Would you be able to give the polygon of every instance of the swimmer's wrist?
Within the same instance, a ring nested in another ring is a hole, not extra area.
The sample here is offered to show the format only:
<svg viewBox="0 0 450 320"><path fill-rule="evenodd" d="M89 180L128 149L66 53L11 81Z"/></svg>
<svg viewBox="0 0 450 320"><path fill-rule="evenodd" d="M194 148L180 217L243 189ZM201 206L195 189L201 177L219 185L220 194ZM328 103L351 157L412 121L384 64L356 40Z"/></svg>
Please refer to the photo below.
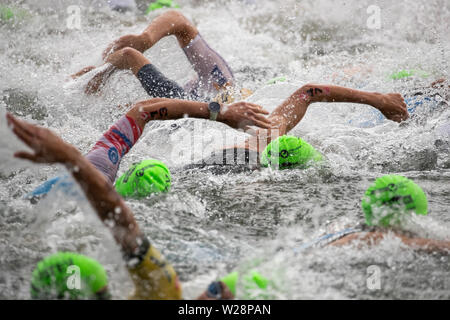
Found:
<svg viewBox="0 0 450 320"><path fill-rule="evenodd" d="M63 153L65 153L65 157L63 161L62 162L70 172L73 168L80 167L80 166L83 162L84 158L78 149L70 145L69 144L67 150Z"/></svg>
<svg viewBox="0 0 450 320"><path fill-rule="evenodd" d="M377 109L379 109L379 100L382 99L383 94L375 92L370 92L372 93L366 93L366 96L365 101L363 101L361 102L369 105Z"/></svg>
<svg viewBox="0 0 450 320"><path fill-rule="evenodd" d="M213 101L208 104L209 115L209 119L212 121L220 121L219 118L219 116L222 110L222 106L220 103Z"/></svg>

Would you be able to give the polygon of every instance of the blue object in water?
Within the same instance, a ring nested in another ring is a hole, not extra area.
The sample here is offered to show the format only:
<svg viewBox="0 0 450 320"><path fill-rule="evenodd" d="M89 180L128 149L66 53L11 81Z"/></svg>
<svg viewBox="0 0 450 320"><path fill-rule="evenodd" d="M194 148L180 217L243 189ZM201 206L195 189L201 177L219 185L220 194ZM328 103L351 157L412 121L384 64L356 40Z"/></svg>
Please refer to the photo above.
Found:
<svg viewBox="0 0 450 320"><path fill-rule="evenodd" d="M294 252L297 253L309 248L314 247L320 246L322 247L346 236L347 235L357 233L362 231L362 229L360 228L347 228L345 230L331 234L326 235L316 239L310 242L303 244L297 248L294 249Z"/></svg>
<svg viewBox="0 0 450 320"><path fill-rule="evenodd" d="M48 194L55 186L60 189L67 194L71 193L74 182L70 180L66 174L62 176L58 176L51 179L45 182L39 186L31 192L25 196L25 199L29 199L38 198L42 197Z"/></svg>

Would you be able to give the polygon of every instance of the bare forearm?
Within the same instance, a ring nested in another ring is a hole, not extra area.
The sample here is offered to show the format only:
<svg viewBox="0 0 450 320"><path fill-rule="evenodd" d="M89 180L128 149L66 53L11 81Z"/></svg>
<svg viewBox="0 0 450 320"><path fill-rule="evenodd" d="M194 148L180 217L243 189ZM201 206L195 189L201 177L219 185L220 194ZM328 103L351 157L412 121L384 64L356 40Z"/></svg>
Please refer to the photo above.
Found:
<svg viewBox="0 0 450 320"><path fill-rule="evenodd" d="M136 239L140 236L140 231L131 211L126 205L123 199L118 195L113 186L95 167L74 148L68 154L67 160L65 164L79 184L101 220L110 228L116 241L120 244L125 252L133 252L138 246Z"/></svg>
<svg viewBox="0 0 450 320"><path fill-rule="evenodd" d="M418 238L411 238L404 236L400 234L395 234L403 243L416 250L421 250L429 252L434 252L436 251L446 253L450 253L450 241L434 240L430 239ZM359 241L365 243L369 245L375 245L385 238L385 234L380 232L367 232L365 233L359 233L348 235L330 244L334 246L343 246L348 245L354 242Z"/></svg>
<svg viewBox="0 0 450 320"><path fill-rule="evenodd" d="M450 253L450 241L434 240L430 239L418 238L411 238L401 237L403 243L417 250L421 250L429 252L437 252Z"/></svg>
<svg viewBox="0 0 450 320"><path fill-rule="evenodd" d="M327 85L309 84L302 87L295 92L274 111L270 117L279 128L281 135L285 134L294 128L303 118L310 104L318 102L350 103L365 104L378 108L383 105L385 97L382 93L366 92L337 86Z"/></svg>
<svg viewBox="0 0 450 320"><path fill-rule="evenodd" d="M176 36L181 47L186 47L193 38L198 34L198 31L194 25L185 17L180 13L176 11L169 11L155 18L150 25L145 29L141 36L143 40L145 50L149 49L164 37L172 35Z"/></svg>
<svg viewBox="0 0 450 320"><path fill-rule="evenodd" d="M142 130L145 124L152 120L173 120L188 117L206 119L210 119L210 112L207 103L163 98L157 98L137 103L127 114L127 116L133 118ZM240 102L225 106L222 106L216 120L236 129L244 129L250 126L255 126L266 129L271 128L271 122L264 116L269 113L258 105L246 102Z"/></svg>
<svg viewBox="0 0 450 320"><path fill-rule="evenodd" d="M137 103L127 114L129 116L135 119L142 130L148 122L154 120L174 120L186 117L209 119L209 113L208 106L206 103L190 101L158 98Z"/></svg>
<svg viewBox="0 0 450 320"><path fill-rule="evenodd" d="M126 206L123 200L116 192L113 187L101 173L73 146L63 141L62 139L47 128L39 127L18 119L8 113L6 117L9 125L15 135L33 150L33 152L21 151L14 153L15 157L32 161L36 163L43 163L50 164L57 163L64 164L72 174L79 184L101 220L110 227L117 242L121 245L123 250L127 253L133 253L139 244L137 242L140 235L139 229L130 209Z"/></svg>
<svg viewBox="0 0 450 320"><path fill-rule="evenodd" d="M328 85L315 85L311 84L302 88L300 92L301 98L309 100L311 103L318 102L354 103L372 105L375 103L375 99L376 99L382 95L378 93L368 92L343 87Z"/></svg>

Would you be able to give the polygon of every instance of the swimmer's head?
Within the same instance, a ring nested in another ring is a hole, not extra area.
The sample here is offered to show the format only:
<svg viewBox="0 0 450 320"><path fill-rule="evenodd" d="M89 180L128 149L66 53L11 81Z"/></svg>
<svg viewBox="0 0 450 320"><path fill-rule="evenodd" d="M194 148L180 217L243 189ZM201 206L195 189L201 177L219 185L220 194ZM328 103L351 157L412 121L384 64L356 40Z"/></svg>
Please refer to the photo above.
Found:
<svg viewBox="0 0 450 320"><path fill-rule="evenodd" d="M166 192L169 191L171 184L171 175L169 170L165 164L157 160L152 159L150 160L145 160L139 163L132 165L128 171L118 179L115 186L118 193L124 197L138 198L142 198L154 193Z"/></svg>
<svg viewBox="0 0 450 320"><path fill-rule="evenodd" d="M297 168L305 168L309 165L314 162L322 161L323 159L322 155L312 146L300 138L291 136L282 136L270 143L261 155L261 165L265 167L269 167L282 169Z"/></svg>
<svg viewBox="0 0 450 320"><path fill-rule="evenodd" d="M365 214L367 226L379 226L384 227L395 226L399 226L409 213L415 213L419 215L428 215L428 205L427 198L423 190L416 184L412 181L402 176L391 175L387 175L376 180L369 188L366 192L362 202L362 207Z"/></svg>
<svg viewBox="0 0 450 320"><path fill-rule="evenodd" d="M40 261L37 265L32 274L30 293L33 299L109 299L110 295L107 289L108 278L106 273L101 264L94 260L85 256L73 253L65 252L61 252L50 256Z"/></svg>

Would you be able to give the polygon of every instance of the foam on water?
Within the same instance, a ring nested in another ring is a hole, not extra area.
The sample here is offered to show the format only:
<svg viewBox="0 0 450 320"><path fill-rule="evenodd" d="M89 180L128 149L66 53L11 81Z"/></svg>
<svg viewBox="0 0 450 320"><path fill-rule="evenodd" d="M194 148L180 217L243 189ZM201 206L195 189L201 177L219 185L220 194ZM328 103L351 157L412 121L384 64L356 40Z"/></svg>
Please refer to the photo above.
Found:
<svg viewBox="0 0 450 320"><path fill-rule="evenodd" d="M173 263L184 283L187 298L195 297L212 280L234 269L247 270L254 268L274 280L269 293L280 299L293 298L450 298L448 256L419 254L406 248L394 238L388 238L375 248L326 248L295 254L293 248L320 235L355 225L363 219L360 204L362 194L375 178L386 173L399 173L411 178L423 187L429 198L430 215L414 222L410 228L421 236L449 240L450 174L450 108L426 108L417 111L412 119L401 125L387 121L372 128L358 128L348 124L351 119L359 119L370 111L370 106L319 103L311 106L302 122L290 133L302 137L327 157L326 166L301 171L281 172L265 171L217 176L201 170L184 172L181 167L190 161L185 138L194 132L195 126L202 126L204 134L203 146L195 144L195 158L221 147L224 125L189 119L149 124L140 141L123 161L119 175L132 163L148 157L166 161L173 172L173 189L168 195L128 202L142 228L153 242ZM129 71L115 74L99 96L86 96L83 92L88 76L72 82L67 76L86 66L100 63L101 52L110 41L124 34L141 32L159 11L144 17L139 12L116 13L99 1L28 1L15 3L29 13L20 19L0 23L0 274L0 298L29 298L29 282L31 271L38 260L58 250L71 250L97 258L107 268L114 298L125 298L132 287L121 260L120 253L111 236L82 197L54 194L36 205L22 198L35 187L65 170L58 166L38 166L11 158L14 152L24 147L7 128L4 116L6 110L26 119L50 128L84 152L88 151L105 130L127 110L126 104L149 98ZM184 13L193 20L206 40L228 61L241 85L256 92L249 100L271 111L296 89L307 83L330 83L370 91L406 93L408 88L428 86L434 80L448 76L450 3L446 0L420 1L352 1L312 0L258 1L253 5L238 1L179 0ZM171 78L181 83L189 79L193 72L174 38L166 38L146 53L153 63ZM367 268L370 264L379 266L384 277L382 290L372 291L367 288ZM427 72L431 77L394 81L389 79L389 74L402 69L419 69ZM382 27L378 31L367 28L367 8L376 2L381 8ZM81 5L81 30L67 28L67 9L68 5ZM289 82L267 86L267 80L283 75ZM438 90L448 105L448 92ZM226 132L241 138L243 133ZM15 1L3 1L12 6Z"/></svg>

